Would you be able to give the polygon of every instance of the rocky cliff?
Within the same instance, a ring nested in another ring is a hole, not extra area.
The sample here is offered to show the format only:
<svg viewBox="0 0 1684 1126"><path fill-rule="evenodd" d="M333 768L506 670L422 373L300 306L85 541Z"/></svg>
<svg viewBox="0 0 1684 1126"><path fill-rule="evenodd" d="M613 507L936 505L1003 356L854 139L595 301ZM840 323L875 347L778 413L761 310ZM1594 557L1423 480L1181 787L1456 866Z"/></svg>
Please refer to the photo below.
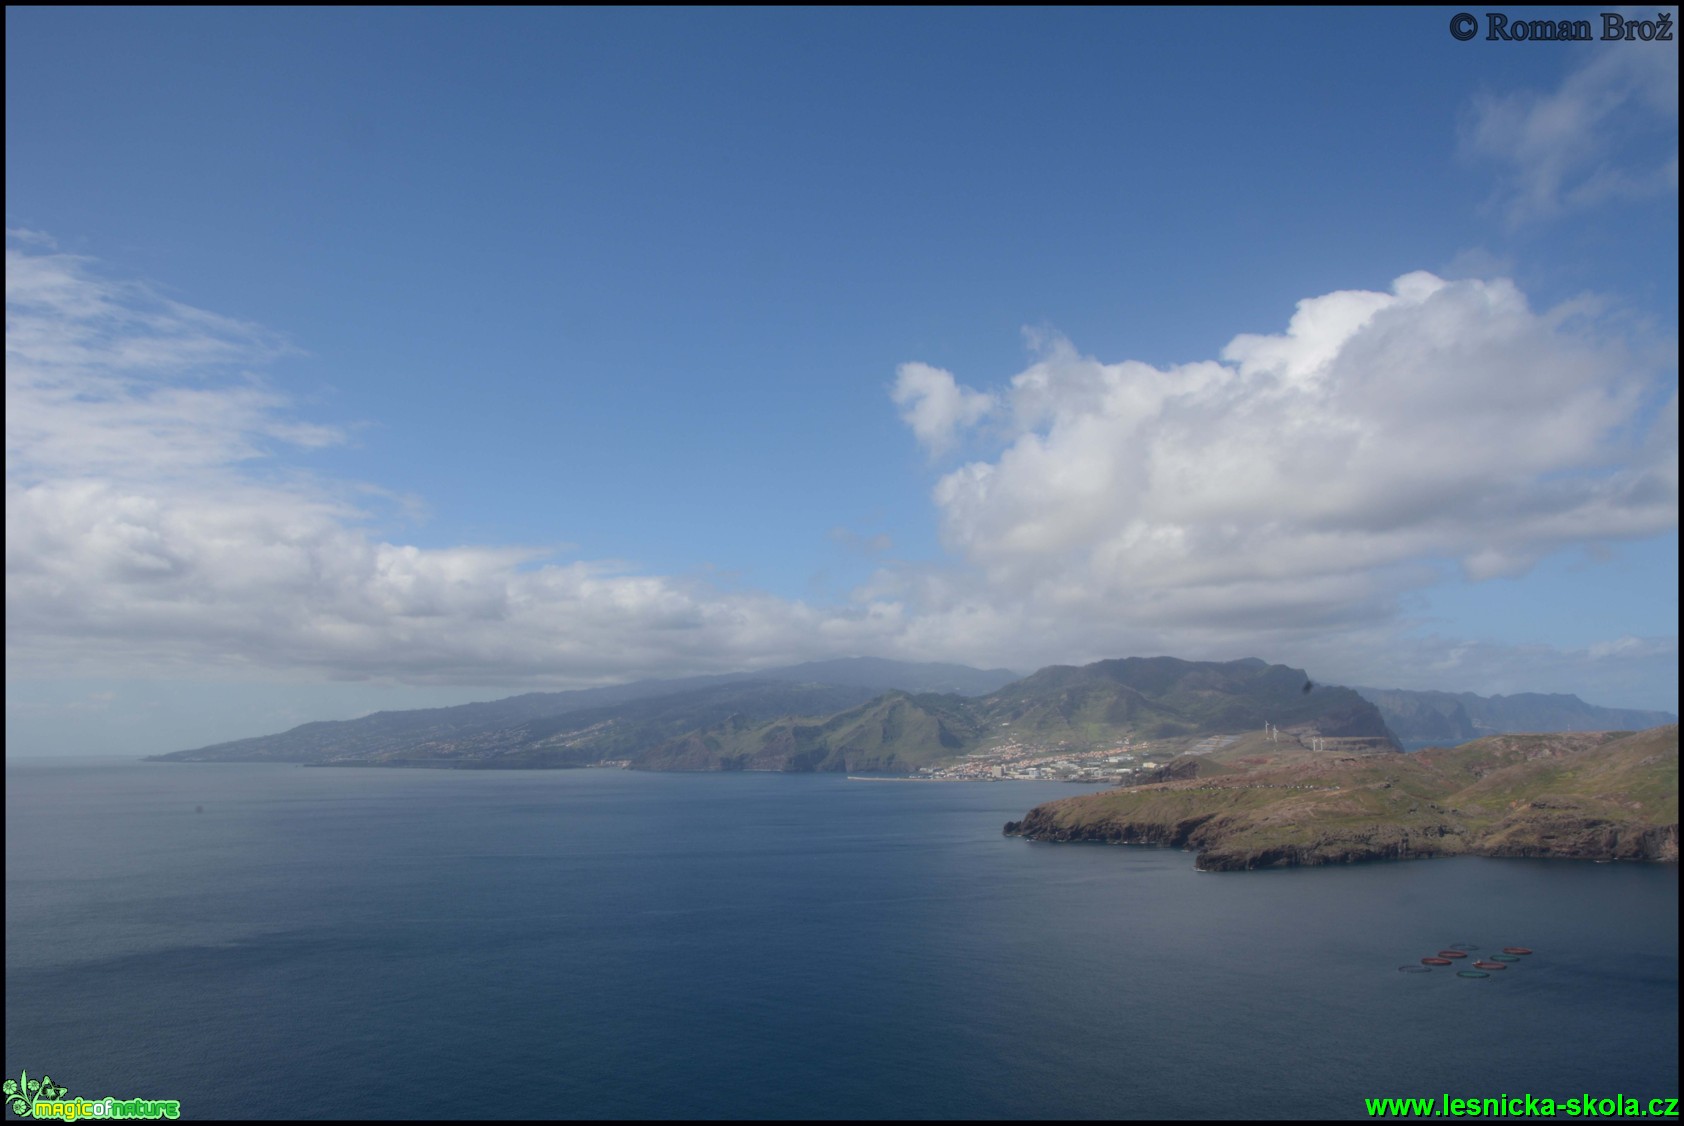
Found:
<svg viewBox="0 0 1684 1126"><path fill-rule="evenodd" d="M1678 725L1648 731L1492 737L1459 748L1402 756L1315 756L1296 751L1223 764L1223 772L1045 803L1005 827L1005 833L1043 841L1145 844L1196 849L1199 869L1213 871L1466 854L1608 860L1678 861Z"/></svg>

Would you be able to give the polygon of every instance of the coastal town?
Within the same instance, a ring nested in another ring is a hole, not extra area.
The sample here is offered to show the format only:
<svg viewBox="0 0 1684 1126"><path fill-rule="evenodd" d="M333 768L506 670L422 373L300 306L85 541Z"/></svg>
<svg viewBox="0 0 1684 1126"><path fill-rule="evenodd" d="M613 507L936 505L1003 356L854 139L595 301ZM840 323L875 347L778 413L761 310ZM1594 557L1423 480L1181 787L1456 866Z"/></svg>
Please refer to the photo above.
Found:
<svg viewBox="0 0 1684 1126"><path fill-rule="evenodd" d="M1179 756L1202 756L1228 747L1242 737L1235 733L1195 739L1175 739L1135 744L1131 736L1104 748L1079 748L1066 743L1026 743L1010 738L966 755L958 763L922 768L909 775L849 775L854 780L988 781L1060 781L1076 783L1122 785L1159 780L1155 772ZM1310 749L1320 749L1327 740L1292 737L1289 742ZM1367 744L1367 740L1331 740L1339 744Z"/></svg>
<svg viewBox="0 0 1684 1126"><path fill-rule="evenodd" d="M1188 747L1169 744L1135 743L1128 736L1113 746L1095 749L1079 749L1066 744L1025 743L1012 738L969 754L956 764L922 768L909 778L940 781L997 781L1030 780L1121 785L1137 780L1181 754L1204 754L1233 742L1238 736L1213 736Z"/></svg>

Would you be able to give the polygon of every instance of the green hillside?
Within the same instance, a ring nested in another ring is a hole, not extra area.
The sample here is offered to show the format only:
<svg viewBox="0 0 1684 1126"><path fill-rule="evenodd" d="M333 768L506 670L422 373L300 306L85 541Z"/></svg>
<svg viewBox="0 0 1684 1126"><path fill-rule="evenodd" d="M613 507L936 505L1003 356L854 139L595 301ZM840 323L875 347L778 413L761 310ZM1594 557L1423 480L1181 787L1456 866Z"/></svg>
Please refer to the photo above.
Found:
<svg viewBox="0 0 1684 1126"><path fill-rule="evenodd" d="M1079 741L1102 741L1121 732L1153 738L1255 731L1268 722L1284 730L1303 728L1327 737L1392 740L1376 708L1350 689L1314 686L1302 670L1251 659L1216 664L1163 657L1108 660L1079 668L1054 665L978 701L989 709L988 719L1010 722L1018 732L1041 738L1067 737Z"/></svg>
<svg viewBox="0 0 1684 1126"><path fill-rule="evenodd" d="M721 723L734 716L759 722L783 715L830 715L894 690L982 695L1016 679L1008 669L981 670L954 664L906 662L872 658L846 658L743 673L658 680L564 692L532 693L500 700L449 707L378 713L351 720L308 723L284 732L150 757L155 761L288 762L318 765L444 766L465 768L562 767L621 760L691 731Z"/></svg>
<svg viewBox="0 0 1684 1126"><path fill-rule="evenodd" d="M824 719L782 717L756 724L737 717L684 735L632 757L632 766L658 770L834 770L906 773L962 759L1035 752L1082 754L1138 741L1189 742L1203 736L1257 733L1267 722L1282 731L1290 745L1318 737L1390 751L1398 749L1374 706L1347 689L1313 687L1302 670L1251 660L1222 663L1189 662L1171 658L1129 658L1079 667L1051 666L982 698L896 692Z"/></svg>
<svg viewBox="0 0 1684 1126"><path fill-rule="evenodd" d="M975 743L980 731L971 709L961 697L893 693L824 719L781 718L756 724L735 717L707 730L689 733L633 758L634 767L656 770L745 770L906 772L947 760Z"/></svg>

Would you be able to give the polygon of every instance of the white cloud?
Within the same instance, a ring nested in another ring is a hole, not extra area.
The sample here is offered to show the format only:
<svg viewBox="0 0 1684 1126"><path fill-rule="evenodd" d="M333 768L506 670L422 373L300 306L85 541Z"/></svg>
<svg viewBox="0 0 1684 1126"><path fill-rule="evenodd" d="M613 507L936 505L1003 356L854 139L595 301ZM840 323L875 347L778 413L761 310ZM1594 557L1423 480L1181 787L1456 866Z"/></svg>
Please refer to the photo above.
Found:
<svg viewBox="0 0 1684 1126"><path fill-rule="evenodd" d="M1319 678L1399 684L1399 660L1427 670L1456 642L1400 644L1399 597L1437 578L1450 558L1476 576L1514 573L1559 546L1650 534L1676 527L1676 397L1658 404L1655 372L1604 332L1592 307L1533 312L1512 284L1406 275L1387 293L1342 292L1303 301L1283 334L1238 336L1219 358L1170 368L1096 361L1057 336L1041 337L1033 363L998 394L961 387L950 372L903 364L893 394L917 440L937 452L985 420L997 453L947 472L933 489L952 562L886 565L843 605L816 605L598 562L560 560L553 545L426 548L382 539L367 509L383 490L287 472L288 452L340 440L340 430L301 419L287 397L250 373L289 347L272 333L162 299L144 286L107 280L96 265L28 239L9 253L7 392L7 641L9 674L25 677L307 677L520 689L758 667L826 656L868 654L1026 668L1138 653L1215 659L1255 655L1313 666ZM1648 643L1518 663L1517 667L1648 668L1671 659ZM832 538L870 554L891 548L889 537L837 529ZM1506 668L1493 648L1481 668ZM1494 690L1470 679L1439 685Z"/></svg>
<svg viewBox="0 0 1684 1126"><path fill-rule="evenodd" d="M433 550L379 541L357 526L359 514L308 492L229 482L203 489L163 487L158 483L74 480L8 488L8 658L35 675L48 668L112 675L144 667L179 672L201 666L228 671L307 668L335 677L389 677L412 683L582 683L740 667L876 645L884 633L865 608L824 613L767 595L720 592L697 582L629 573L604 563L553 563L536 549L465 547Z"/></svg>
<svg viewBox="0 0 1684 1126"><path fill-rule="evenodd" d="M288 418L282 399L242 370L290 351L284 341L264 330L160 298L142 285L97 279L86 260L67 254L28 254L15 246L7 250L7 482L67 474L173 476L262 457L273 443L320 447L341 440L338 431Z"/></svg>
<svg viewBox="0 0 1684 1126"><path fill-rule="evenodd" d="M900 364L891 397L902 409L902 416L931 455L938 456L951 448L960 430L976 424L994 407L994 396L959 387L950 372L921 363Z"/></svg>
<svg viewBox="0 0 1684 1126"><path fill-rule="evenodd" d="M23 227L6 228L6 235L7 239L23 244L36 245L56 249L57 245L56 240L46 233Z"/></svg>
<svg viewBox="0 0 1684 1126"><path fill-rule="evenodd" d="M1550 94L1533 91L1478 98L1464 123L1461 141L1465 154L1497 162L1506 169L1497 200L1512 223L1522 223L1613 200L1648 198L1677 191L1677 129L1678 95L1677 53L1670 44L1634 43L1595 52L1590 62L1572 73Z"/></svg>
<svg viewBox="0 0 1684 1126"><path fill-rule="evenodd" d="M724 593L698 582L632 573L611 563L558 563L549 549L525 547L424 548L380 541L361 506L382 490L286 473L285 451L339 441L340 431L297 419L287 399L249 372L288 349L274 334L163 299L144 285L109 280L87 259L26 249L40 239L23 239L7 251L7 639L9 667L36 676L52 670L83 675L308 669L337 678L386 677L414 683L598 682L648 674L707 671L877 647L886 627L868 604L825 612L755 593Z"/></svg>
<svg viewBox="0 0 1684 1126"><path fill-rule="evenodd" d="M1441 561L1456 560L1472 579L1522 574L1538 559L1567 545L1650 536L1676 528L1676 403L1669 376L1604 332L1588 303L1537 313L1510 281L1456 281L1417 272L1397 279L1390 292L1338 292L1302 301L1284 334L1236 336L1218 360L1161 369L1137 362L1104 364L1055 339L1010 385L1002 412L1014 418L998 454L944 474L933 490L946 543L972 570L912 579L881 575L878 590L921 606L915 633L927 637L945 626L969 643L1049 636L1082 653L1163 651L1183 654L1316 652L1322 635L1397 621L1400 595L1439 578Z"/></svg>

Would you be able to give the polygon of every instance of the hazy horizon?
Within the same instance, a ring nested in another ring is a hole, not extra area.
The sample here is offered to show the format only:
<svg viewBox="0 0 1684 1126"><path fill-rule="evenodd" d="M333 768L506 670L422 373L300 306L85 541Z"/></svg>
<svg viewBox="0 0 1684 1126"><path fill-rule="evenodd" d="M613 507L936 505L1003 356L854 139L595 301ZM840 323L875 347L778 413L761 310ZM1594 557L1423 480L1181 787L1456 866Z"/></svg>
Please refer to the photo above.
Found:
<svg viewBox="0 0 1684 1126"><path fill-rule="evenodd" d="M161 744L127 754L115 754L107 748L95 750L69 750L45 752L34 752L28 751L14 752L9 743L6 754L8 759L24 760L29 759L72 758L103 758L128 759L179 750L197 749L200 745L208 746L213 744L184 745L178 746ZM316 722L348 721L365 718L383 711L404 710L400 709L381 708L334 716L318 716L302 722L306 724ZM254 730L225 739L216 740L217 743L236 741L243 738L264 736L283 733L280 728L275 730ZM484 703L507 699L520 693L489 695L455 701L461 704ZM1358 691L1394 691L1398 689L1387 686L1361 685L1345 685L1329 684L1328 687L1348 687ZM1437 691L1449 694L1460 694L1459 690L1447 689L1418 689L1417 691ZM1580 697L1581 702L1592 706L1605 707L1615 707L1592 700L1584 700ZM1033 673L1016 672L1015 675L1020 679ZM451 706L447 704L434 704L423 705L429 707ZM1664 711L1664 709L1643 708L1637 710L1652 711ZM744 670L745 675L753 675L752 671ZM1515 693L1507 695L1526 695L1526 693ZM846 660L859 658L842 658ZM1015 670L1003 670L1010 672Z"/></svg>

